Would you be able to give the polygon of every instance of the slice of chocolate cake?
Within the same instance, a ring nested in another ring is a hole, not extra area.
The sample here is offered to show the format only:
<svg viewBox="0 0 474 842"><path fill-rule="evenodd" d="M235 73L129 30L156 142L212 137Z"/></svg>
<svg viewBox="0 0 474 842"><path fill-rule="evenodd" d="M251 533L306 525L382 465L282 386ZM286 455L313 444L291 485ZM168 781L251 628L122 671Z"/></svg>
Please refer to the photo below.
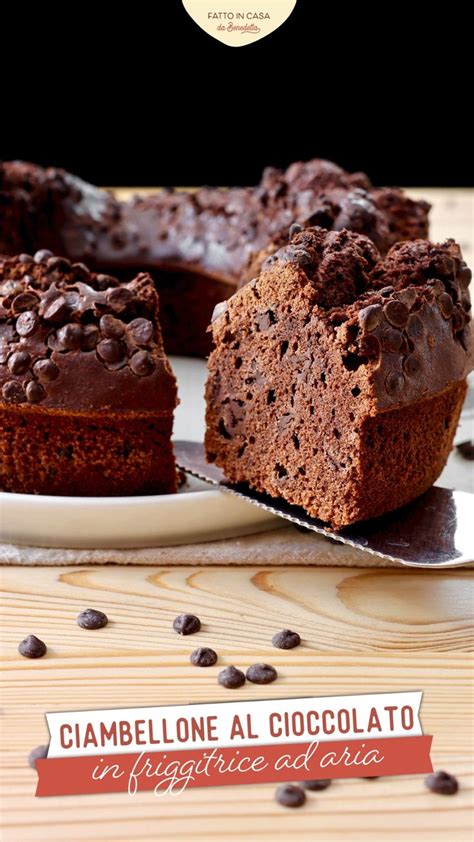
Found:
<svg viewBox="0 0 474 842"><path fill-rule="evenodd" d="M171 493L176 491L176 472L171 440L173 413L177 402L176 382L163 349L158 317L158 298L152 279L144 273L123 286L110 276L93 274L82 263L73 264L44 250L32 256L0 258L0 489L12 492L91 496Z"/></svg>
<svg viewBox="0 0 474 842"><path fill-rule="evenodd" d="M206 448L209 460L218 462L231 482L246 482L256 489L300 506L336 529L393 510L422 494L438 478L451 448L465 392L470 350L470 303L467 289L471 274L453 240L437 246L423 240L397 244L382 259L369 238L344 230L333 233L317 228L295 232L289 244L267 259L259 278L246 285L216 311L212 326L215 348L209 359Z"/></svg>
<svg viewBox="0 0 474 842"><path fill-rule="evenodd" d="M46 248L76 261L84 261L94 270L128 280L144 269L152 274L160 293L162 326L167 353L205 355L211 348L206 330L214 305L232 294L240 282L255 276L263 259L286 241L288 228L293 221L337 231L344 227L370 236L383 254L398 240L427 236L428 203L410 200L402 191L394 188L375 189L363 173L349 173L329 161L319 160L292 164L285 172L267 167L258 186L251 188L203 188L196 191L164 190L152 196L120 202L112 194L97 188L60 169L39 167L18 161L0 164L0 253L15 254Z"/></svg>

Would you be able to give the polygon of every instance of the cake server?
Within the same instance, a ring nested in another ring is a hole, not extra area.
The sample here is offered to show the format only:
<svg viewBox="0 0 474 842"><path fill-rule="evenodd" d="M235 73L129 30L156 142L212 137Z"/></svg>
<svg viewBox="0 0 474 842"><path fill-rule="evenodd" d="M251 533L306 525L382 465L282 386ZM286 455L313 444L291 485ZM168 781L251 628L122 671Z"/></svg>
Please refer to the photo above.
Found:
<svg viewBox="0 0 474 842"><path fill-rule="evenodd" d="M313 518L301 508L287 503L283 500L258 492L243 484L233 485L226 480L220 468L206 461L204 447L201 443L188 441L174 441L174 447L177 464L182 470L277 516L336 541L383 558L409 566L428 568L451 567L474 562L474 494L434 486L414 502L382 517L354 525L337 532L329 530L323 522Z"/></svg>

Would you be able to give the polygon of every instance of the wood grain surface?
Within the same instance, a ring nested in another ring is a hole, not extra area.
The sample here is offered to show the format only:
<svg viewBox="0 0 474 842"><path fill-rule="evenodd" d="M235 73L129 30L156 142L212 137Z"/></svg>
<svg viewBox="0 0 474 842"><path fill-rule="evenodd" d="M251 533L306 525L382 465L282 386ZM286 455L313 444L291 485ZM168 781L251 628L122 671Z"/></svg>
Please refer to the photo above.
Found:
<svg viewBox="0 0 474 842"><path fill-rule="evenodd" d="M210 839L289 840L322 839L330 841L471 840L472 787L472 639L473 573L463 570L437 572L390 569L211 567L107 567L2 569L2 655L2 772L4 841L55 840L179 840ZM178 797L111 795L34 799L36 773L26 765L29 749L46 741L45 711L306 695L413 690L423 689L422 720L425 733L434 735L432 755L436 768L445 768L460 777L461 791L453 798L437 796L424 789L423 776L337 781L326 792L312 793L303 809L291 812L274 803L274 786L230 787L190 791ZM218 669L230 663L243 667L260 660L272 662L280 672L278 682L269 687L246 686L238 691L226 691L215 682ZM28 633L35 633L49 645L47 657L29 662L16 654L17 643ZM74 619L86 606L105 610L111 619L107 628L95 632L79 629ZM194 638L180 638L171 628L173 618L183 610L198 614L204 626ZM271 635L281 627L295 628L303 637L303 646L285 653L270 646ZM197 645L210 645L220 653L217 666L202 671L188 664L189 652Z"/></svg>
<svg viewBox="0 0 474 842"><path fill-rule="evenodd" d="M369 842L470 842L473 838L473 645L472 628L474 578L470 570L439 571L301 566L152 566L0 567L2 590L1 773L3 842L121 842L219 840ZM305 807L291 812L274 803L274 785L191 790L177 797L109 795L35 799L36 773L26 765L30 749L47 740L45 711L292 696L412 690L424 690L421 714L425 734L433 734L432 762L460 778L460 792L452 798L430 794L418 776L334 782L326 792L310 793ZM409 190L432 201L432 238L455 237L462 245L467 261L473 262L473 190ZM215 682L219 667L231 663L243 667L260 660L272 662L280 672L278 682L268 687L245 686L238 691L226 691ZM200 615L204 627L197 638L180 638L170 628L174 616L184 610ZM28 661L17 654L19 640L33 632L48 643L48 656L38 661ZM75 616L87 606L102 609L111 617L107 628L92 632L78 628ZM284 626L301 633L304 645L287 653L271 648L271 634ZM190 666L188 658L194 645L210 645L219 652L219 664L203 671Z"/></svg>

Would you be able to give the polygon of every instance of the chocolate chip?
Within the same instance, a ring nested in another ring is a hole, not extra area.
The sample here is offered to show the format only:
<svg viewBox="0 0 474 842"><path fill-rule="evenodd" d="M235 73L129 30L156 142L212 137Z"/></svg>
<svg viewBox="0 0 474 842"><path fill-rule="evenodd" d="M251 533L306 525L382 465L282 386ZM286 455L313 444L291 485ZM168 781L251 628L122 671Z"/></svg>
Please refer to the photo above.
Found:
<svg viewBox="0 0 474 842"><path fill-rule="evenodd" d="M289 230L288 237L290 241L294 236L302 231L303 231L303 227L299 223L293 222L290 227Z"/></svg>
<svg viewBox="0 0 474 842"><path fill-rule="evenodd" d="M419 339L423 336L424 332L424 327L423 323L421 319L418 315L414 314L410 314L409 318L407 323L406 330L409 336L413 339Z"/></svg>
<svg viewBox="0 0 474 842"><path fill-rule="evenodd" d="M63 257L58 257L52 256L47 260L46 264L46 268L48 272L56 271L67 272L71 269L71 262L67 259Z"/></svg>
<svg viewBox="0 0 474 842"><path fill-rule="evenodd" d="M39 325L39 316L32 310L21 313L21 314L16 321L15 328L17 333L21 336L27 337L34 333Z"/></svg>
<svg viewBox="0 0 474 842"><path fill-rule="evenodd" d="M400 301L402 301L410 310L416 300L416 291L412 287L408 287L396 293L396 298Z"/></svg>
<svg viewBox="0 0 474 842"><path fill-rule="evenodd" d="M235 689L241 686L245 683L245 674L234 666L228 666L218 673L218 683L224 687L230 689Z"/></svg>
<svg viewBox="0 0 474 842"><path fill-rule="evenodd" d="M105 339L97 344L97 352L102 360L111 364L115 364L121 361L124 357L124 349L122 343L114 339Z"/></svg>
<svg viewBox="0 0 474 842"><path fill-rule="evenodd" d="M404 379L403 375L399 372L395 371L390 371L385 380L385 389L389 395L393 395L400 391L403 387L404 383Z"/></svg>
<svg viewBox="0 0 474 842"><path fill-rule="evenodd" d="M53 254L50 250L46 249L39 249L35 254L33 259L36 264L42 263L44 261L53 256Z"/></svg>
<svg viewBox="0 0 474 842"><path fill-rule="evenodd" d="M457 779L452 775L444 771L438 771L427 776L425 783L428 789L437 794L450 795L456 794L459 788Z"/></svg>
<svg viewBox="0 0 474 842"><path fill-rule="evenodd" d="M64 296L60 295L48 305L44 313L44 318L46 321L50 321L54 323L58 323L65 319L65 318L69 313L69 306Z"/></svg>
<svg viewBox="0 0 474 842"><path fill-rule="evenodd" d="M381 323L383 316L383 311L381 305L375 304L366 307L359 311L358 315L358 319L362 329L367 332L373 331Z"/></svg>
<svg viewBox="0 0 474 842"><path fill-rule="evenodd" d="M455 334L460 332L464 329L465 319L463 308L456 306L453 311L452 316L452 324L453 330Z"/></svg>
<svg viewBox="0 0 474 842"><path fill-rule="evenodd" d="M94 325L88 324L83 327L81 342L81 350L85 351L85 352L94 350L99 340L100 336L98 328Z"/></svg>
<svg viewBox="0 0 474 842"><path fill-rule="evenodd" d="M312 791L321 791L327 789L331 785L332 781L331 779L321 779L319 780L310 780L302 781L301 784L305 789Z"/></svg>
<svg viewBox="0 0 474 842"><path fill-rule="evenodd" d="M105 627L108 622L108 618L106 614L101 611L93 609L86 609L77 616L77 623L81 628L94 630Z"/></svg>
<svg viewBox="0 0 474 842"><path fill-rule="evenodd" d="M99 324L101 333L105 338L120 339L123 335L125 330L125 326L123 322L109 314L106 314L101 317Z"/></svg>
<svg viewBox="0 0 474 842"><path fill-rule="evenodd" d="M213 323L228 310L228 305L226 301L216 303L212 314L211 321Z"/></svg>
<svg viewBox="0 0 474 842"><path fill-rule="evenodd" d="M41 380L45 382L52 382L59 376L59 369L53 361L49 359L41 359L34 364L33 369L34 374Z"/></svg>
<svg viewBox="0 0 474 842"><path fill-rule="evenodd" d="M15 381L8 381L3 384L2 391L3 398L7 401L14 403L21 403L25 401L26 396L22 385Z"/></svg>
<svg viewBox="0 0 474 842"><path fill-rule="evenodd" d="M405 359L403 363L404 370L409 376L413 376L417 374L420 370L422 365L419 357L415 354L409 354Z"/></svg>
<svg viewBox="0 0 474 842"><path fill-rule="evenodd" d="M462 457L468 460L474 460L474 441L465 441L456 445L456 449Z"/></svg>
<svg viewBox="0 0 474 842"><path fill-rule="evenodd" d="M98 274L96 277L96 285L99 291L103 291L110 288L119 286L117 279L111 276L103 274Z"/></svg>
<svg viewBox="0 0 474 842"><path fill-rule="evenodd" d="M359 343L359 347L360 353L364 356L371 358L377 358L380 354L381 348L381 344L379 339L375 335L371 334L364 334L360 339Z"/></svg>
<svg viewBox="0 0 474 842"><path fill-rule="evenodd" d="M106 294L107 303L114 312L121 313L129 308L131 304L135 299L134 293L126 287L121 286L109 289Z"/></svg>
<svg viewBox="0 0 474 842"><path fill-rule="evenodd" d="M443 318L448 319L451 317L453 310L454 305L451 297L448 293L444 292L437 299L440 310Z"/></svg>
<svg viewBox="0 0 474 842"><path fill-rule="evenodd" d="M402 301L394 300L390 300L384 307L383 311L386 319L395 327L400 328L404 328L408 320L409 314L408 308Z"/></svg>
<svg viewBox="0 0 474 842"><path fill-rule="evenodd" d="M285 650L292 649L301 644L301 638L299 634L288 629L285 629L273 635L272 640L272 645L277 648Z"/></svg>
<svg viewBox="0 0 474 842"><path fill-rule="evenodd" d="M30 310L38 305L38 299L36 295L27 292L23 292L14 297L12 304L12 310L15 315Z"/></svg>
<svg viewBox="0 0 474 842"><path fill-rule="evenodd" d="M25 253L23 253L19 255L18 259L19 263L23 264L24 265L30 265L34 263L33 257Z"/></svg>
<svg viewBox="0 0 474 842"><path fill-rule="evenodd" d="M191 635L201 630L201 622L197 616L189 614L182 614L177 616L173 622L173 629L178 633L182 635Z"/></svg>
<svg viewBox="0 0 474 842"><path fill-rule="evenodd" d="M457 275L457 278L462 289L466 289L468 288L472 278L472 272L470 268L466 265L464 261L463 261Z"/></svg>
<svg viewBox="0 0 474 842"><path fill-rule="evenodd" d="M60 328L57 332L56 337L60 350L68 351L72 350L76 350L81 346L82 333L82 329L81 325L73 323L69 323Z"/></svg>
<svg viewBox="0 0 474 842"><path fill-rule="evenodd" d="M132 355L130 362L130 367L133 373L138 376L142 376L142 377L151 375L155 369L155 363L151 354L146 351L142 350Z"/></svg>
<svg viewBox="0 0 474 842"><path fill-rule="evenodd" d="M34 635L29 635L18 645L18 652L25 657L34 659L42 657L46 654L47 649L46 644Z"/></svg>
<svg viewBox="0 0 474 842"><path fill-rule="evenodd" d="M390 353L397 353L402 349L404 338L402 333L392 328L389 328L383 332L380 337L381 346L384 351Z"/></svg>
<svg viewBox="0 0 474 842"><path fill-rule="evenodd" d="M299 786L288 783L286 783L279 786L276 791L275 796L276 801L283 806L293 808L301 807L306 801L306 796L304 790Z"/></svg>
<svg viewBox="0 0 474 842"><path fill-rule="evenodd" d="M20 375L26 372L29 368L31 361L30 355L25 351L19 351L12 353L8 359L8 367L11 373L15 375Z"/></svg>
<svg viewBox="0 0 474 842"><path fill-rule="evenodd" d="M138 318L131 321L128 326L128 331L133 341L140 346L146 346L152 343L154 334L154 328L152 323L150 320L143 318Z"/></svg>
<svg viewBox="0 0 474 842"><path fill-rule="evenodd" d="M202 647L194 650L191 655L190 658L191 663L197 666L204 667L212 666L216 663L218 658L217 653L213 649L206 647Z"/></svg>
<svg viewBox="0 0 474 842"><path fill-rule="evenodd" d="M394 290L394 286L387 286L379 290L379 294L383 297L388 297L393 294Z"/></svg>
<svg viewBox="0 0 474 842"><path fill-rule="evenodd" d="M258 663L249 667L246 672L246 678L253 683L258 684L268 684L276 680L277 676L277 671L273 666L263 663Z"/></svg>
<svg viewBox="0 0 474 842"><path fill-rule="evenodd" d="M31 750L28 756L28 763L31 768L36 769L36 761L40 759L46 759L48 753L49 747L49 742L48 744L39 746Z"/></svg>
<svg viewBox="0 0 474 842"><path fill-rule="evenodd" d="M45 397L46 393L42 385L36 381L33 380L27 383L26 390L26 394L27 400L31 403L38 403L42 401Z"/></svg>

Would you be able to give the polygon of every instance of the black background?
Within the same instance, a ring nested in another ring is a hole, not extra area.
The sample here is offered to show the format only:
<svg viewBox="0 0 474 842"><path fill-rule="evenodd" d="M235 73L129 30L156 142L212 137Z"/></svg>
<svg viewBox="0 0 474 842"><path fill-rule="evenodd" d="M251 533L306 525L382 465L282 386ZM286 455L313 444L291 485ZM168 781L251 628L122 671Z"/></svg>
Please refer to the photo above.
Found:
<svg viewBox="0 0 474 842"><path fill-rule="evenodd" d="M316 0L298 0L295 11L280 29L260 42L241 48L227 48L201 31L184 10L179 0L161 0L156 4L111 7L105 18L105 7L84 4L53 12L20 10L21 22L11 17L2 32L4 82L0 158L20 158L63 167L101 185L146 185L255 184L264 165L285 166L293 160L327 156L350 170L366 170L376 184L461 186L472 184L470 110L472 105L468 45L462 42L469 29L460 7L451 4L449 14L437 21L435 7L416 21L414 4L375 7L371 12L339 4L323 9ZM256 7L265 9L265 0L256 0Z"/></svg>

